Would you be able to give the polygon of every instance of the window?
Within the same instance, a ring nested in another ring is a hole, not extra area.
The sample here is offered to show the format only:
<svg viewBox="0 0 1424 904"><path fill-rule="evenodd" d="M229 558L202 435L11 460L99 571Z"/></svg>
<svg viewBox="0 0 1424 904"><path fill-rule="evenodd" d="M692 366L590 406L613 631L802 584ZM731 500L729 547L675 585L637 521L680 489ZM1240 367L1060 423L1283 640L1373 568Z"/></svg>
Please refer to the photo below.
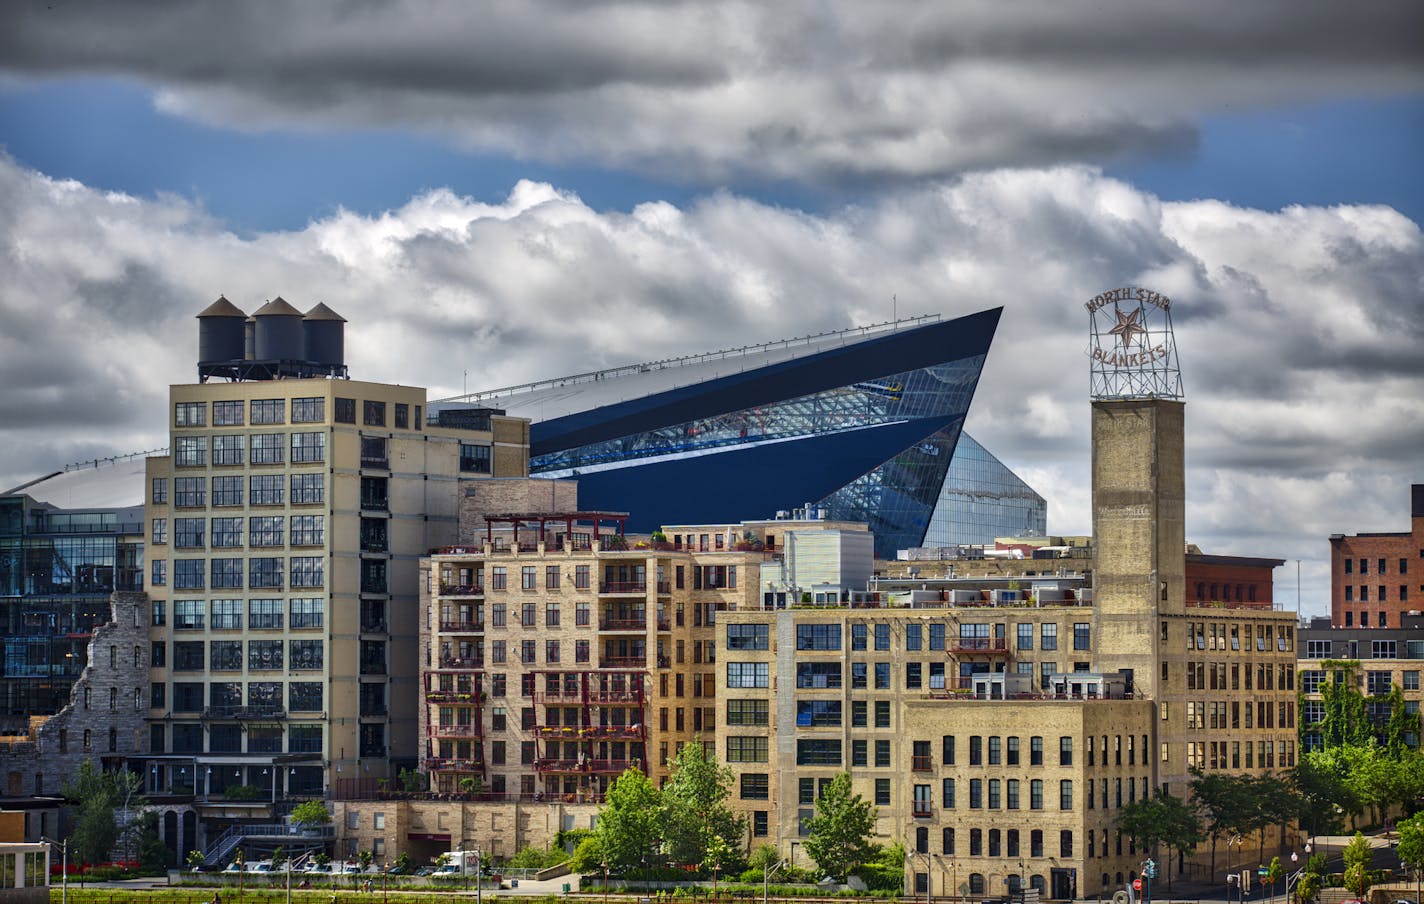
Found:
<svg viewBox="0 0 1424 904"><path fill-rule="evenodd" d="M279 547L284 545L285 517L281 516L255 516L250 518L248 526L250 547Z"/></svg>
<svg viewBox="0 0 1424 904"><path fill-rule="evenodd" d="M1029 623L1025 623L1017 625L1017 649L1021 651L1028 651L1033 649L1033 625Z"/></svg>
<svg viewBox="0 0 1424 904"><path fill-rule="evenodd" d="M942 806L947 809L953 809L956 805L956 780L952 778L946 778L942 780Z"/></svg>
<svg viewBox="0 0 1424 904"><path fill-rule="evenodd" d="M339 397L334 399L334 420L339 423L355 424L356 420L356 400L347 398L341 398Z"/></svg>
<svg viewBox="0 0 1424 904"><path fill-rule="evenodd" d="M796 624L796 650L801 651L824 651L839 650L841 646L841 633L839 624L818 624Z"/></svg>
<svg viewBox="0 0 1424 904"><path fill-rule="evenodd" d="M1073 810L1073 784L1071 780L1060 780L1060 810Z"/></svg>
<svg viewBox="0 0 1424 904"><path fill-rule="evenodd" d="M291 463L316 463L325 461L325 434L320 432L291 433Z"/></svg>
<svg viewBox="0 0 1424 904"><path fill-rule="evenodd" d="M249 478L250 500L251 505L282 505L284 500L284 483L283 476L279 474L270 474L266 475L253 475Z"/></svg>
<svg viewBox="0 0 1424 904"><path fill-rule="evenodd" d="M537 589L537 566L522 566L521 571L521 590L532 590ZM526 627L534 624L532 612L531 610L523 623ZM528 608L528 604L526 604L526 611Z"/></svg>
<svg viewBox="0 0 1424 904"><path fill-rule="evenodd" d="M492 470L492 446L488 444L460 442L459 447L459 467L462 472L471 473L489 474Z"/></svg>
<svg viewBox="0 0 1424 904"><path fill-rule="evenodd" d="M1038 779L1030 780L1030 810L1043 810L1043 781Z"/></svg>
<svg viewBox="0 0 1424 904"><path fill-rule="evenodd" d="M155 504L166 504L168 500L168 478L153 478L151 484L151 501Z"/></svg>
<svg viewBox="0 0 1424 904"><path fill-rule="evenodd" d="M206 479L201 477L180 477L174 479L174 504L179 507L204 507L206 503Z"/></svg>
<svg viewBox="0 0 1424 904"><path fill-rule="evenodd" d="M324 586L324 558L319 556L304 557L296 556L290 558L290 588L319 588Z"/></svg>
<svg viewBox="0 0 1424 904"><path fill-rule="evenodd" d="M206 402L180 402L175 404L175 414L174 423L175 427L197 427L206 426Z"/></svg>
<svg viewBox="0 0 1424 904"><path fill-rule="evenodd" d="M1057 649L1057 624L1046 623L1041 626L1040 633L1040 649L1044 651L1053 651Z"/></svg>
<svg viewBox="0 0 1424 904"><path fill-rule="evenodd" d="M368 426L382 427L386 425L386 402L367 400L363 404L363 425Z"/></svg>
<svg viewBox="0 0 1424 904"><path fill-rule="evenodd" d="M727 763L742 762L763 763L768 762L769 754L769 739L763 736L727 736L726 759Z"/></svg>
<svg viewBox="0 0 1424 904"><path fill-rule="evenodd" d="M241 630L242 624L242 599L213 599L210 604L212 630L216 631L225 630Z"/></svg>
<svg viewBox="0 0 1424 904"><path fill-rule="evenodd" d="M284 459L284 435L279 433L271 434L252 434L249 438L250 461L253 465L266 464L281 464Z"/></svg>
<svg viewBox="0 0 1424 904"><path fill-rule="evenodd" d="M175 443L174 458L174 464L179 467L200 467L205 465L207 441L205 437L199 436L178 436Z"/></svg>
<svg viewBox="0 0 1424 904"><path fill-rule="evenodd" d="M1073 740L1071 736L1061 736L1060 743L1059 766L1071 766L1073 761Z"/></svg>
<svg viewBox="0 0 1424 904"><path fill-rule="evenodd" d="M308 474L291 474L291 501L293 505L306 504L319 504L324 502L324 473L312 473Z"/></svg>
<svg viewBox="0 0 1424 904"><path fill-rule="evenodd" d="M855 623L851 625L851 649L857 651L864 651L867 647L867 629L865 623Z"/></svg>
<svg viewBox="0 0 1424 904"><path fill-rule="evenodd" d="M210 581L212 589L241 589L243 585L243 560L239 558L215 558L210 561Z"/></svg>
<svg viewBox="0 0 1424 904"><path fill-rule="evenodd" d="M204 630L204 600L174 600L174 620L173 625L175 630Z"/></svg>
<svg viewBox="0 0 1424 904"><path fill-rule="evenodd" d="M1030 751L1030 766L1043 766L1043 739L1039 736L1035 736L1031 738Z"/></svg>
<svg viewBox="0 0 1424 904"><path fill-rule="evenodd" d="M905 626L905 649L908 651L919 651L922 647L923 639L923 626L918 623L907 623Z"/></svg>
<svg viewBox="0 0 1424 904"><path fill-rule="evenodd" d="M875 722L875 728L889 728L891 719L890 710L890 702L887 700L878 700L874 702Z"/></svg>
<svg viewBox="0 0 1424 904"><path fill-rule="evenodd" d="M255 425L264 425L283 424L285 420L285 399L253 399L250 404L250 424Z"/></svg>
<svg viewBox="0 0 1424 904"><path fill-rule="evenodd" d="M289 640L290 668L294 670L318 670L324 667L323 641L316 639Z"/></svg>
<svg viewBox="0 0 1424 904"><path fill-rule="evenodd" d="M769 686L769 663L756 663L728 662L727 667L727 688L765 688Z"/></svg>
<svg viewBox="0 0 1424 904"><path fill-rule="evenodd" d="M176 590L204 589L204 559L181 559L174 562L174 574L173 585Z"/></svg>
<svg viewBox="0 0 1424 904"><path fill-rule="evenodd" d="M282 640L254 640L248 642L248 669L253 670L277 670L283 668L283 659Z"/></svg>
<svg viewBox="0 0 1424 904"><path fill-rule="evenodd" d="M955 765L955 759L956 749L955 736L951 735L944 735L942 738L942 765L946 765L950 766Z"/></svg>
<svg viewBox="0 0 1424 904"><path fill-rule="evenodd" d="M168 523L167 519L156 518L152 520L152 527L151 542L154 544L167 544L167 529Z"/></svg>
<svg viewBox="0 0 1424 904"><path fill-rule="evenodd" d="M891 800L890 779L886 778L876 778L874 781L874 801L877 806L890 806Z"/></svg>
<svg viewBox="0 0 1424 904"><path fill-rule="evenodd" d="M301 515L291 517L290 543L294 546L319 546L324 545L324 515Z"/></svg>
<svg viewBox="0 0 1424 904"><path fill-rule="evenodd" d="M283 625L283 599L250 599L248 603L248 626L250 630L281 630Z"/></svg>
<svg viewBox="0 0 1424 904"><path fill-rule="evenodd" d="M747 800L769 800L769 776L765 773L741 773L740 778L740 798Z"/></svg>
<svg viewBox="0 0 1424 904"><path fill-rule="evenodd" d="M764 651L769 649L769 626L765 624L728 624L727 629L727 650L760 650Z"/></svg>
<svg viewBox="0 0 1424 904"><path fill-rule="evenodd" d="M1075 623L1073 626L1073 649L1076 651L1084 651L1091 650L1091 623Z"/></svg>
<svg viewBox="0 0 1424 904"><path fill-rule="evenodd" d="M735 699L727 701L726 716L726 724L730 726L767 726L769 715L769 701L760 699Z"/></svg>
<svg viewBox="0 0 1424 904"><path fill-rule="evenodd" d="M797 743L796 756L796 765L807 765L840 766L842 761L842 742L838 739L799 739ZM764 738L756 738L765 746L768 739Z"/></svg>
<svg viewBox="0 0 1424 904"><path fill-rule="evenodd" d="M796 683L797 688L818 689L832 689L841 687L842 683L841 674L841 666L839 662L802 662L797 664Z"/></svg>
<svg viewBox="0 0 1424 904"><path fill-rule="evenodd" d="M292 424L303 423L323 423L325 419L324 403L326 399L319 397L303 397L291 399L291 420Z"/></svg>
<svg viewBox="0 0 1424 904"><path fill-rule="evenodd" d="M968 806L972 809L981 809L983 805L983 779L975 778L969 781L969 801Z"/></svg>

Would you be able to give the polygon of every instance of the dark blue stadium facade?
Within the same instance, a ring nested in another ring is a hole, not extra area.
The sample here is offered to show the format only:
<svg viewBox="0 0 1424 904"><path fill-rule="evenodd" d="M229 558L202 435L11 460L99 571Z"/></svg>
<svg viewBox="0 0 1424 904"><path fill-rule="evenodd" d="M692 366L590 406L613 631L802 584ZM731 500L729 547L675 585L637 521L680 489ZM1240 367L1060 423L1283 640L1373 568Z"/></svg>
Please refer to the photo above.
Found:
<svg viewBox="0 0 1424 904"><path fill-rule="evenodd" d="M629 530L649 531L663 524L713 523L770 518L778 512L814 505L829 519L867 522L876 536L876 555L893 557L897 549L922 546L1002 311L997 308L950 320L898 328L734 372L534 421L531 430L531 474L578 479L581 507L630 511ZM534 409L509 404L509 414L534 415Z"/></svg>

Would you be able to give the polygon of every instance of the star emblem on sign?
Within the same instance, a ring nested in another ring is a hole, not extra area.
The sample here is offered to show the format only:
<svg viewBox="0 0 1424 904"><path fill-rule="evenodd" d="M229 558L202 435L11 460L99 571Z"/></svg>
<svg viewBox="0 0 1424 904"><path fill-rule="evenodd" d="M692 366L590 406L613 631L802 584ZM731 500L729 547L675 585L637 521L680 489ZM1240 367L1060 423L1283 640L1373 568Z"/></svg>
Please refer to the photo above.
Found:
<svg viewBox="0 0 1424 904"><path fill-rule="evenodd" d="M1117 324L1108 331L1118 336L1124 348L1135 343L1136 337L1140 334L1144 334L1148 331L1140 324L1139 319L1142 313L1140 307L1126 314L1116 308L1114 312L1117 320Z"/></svg>

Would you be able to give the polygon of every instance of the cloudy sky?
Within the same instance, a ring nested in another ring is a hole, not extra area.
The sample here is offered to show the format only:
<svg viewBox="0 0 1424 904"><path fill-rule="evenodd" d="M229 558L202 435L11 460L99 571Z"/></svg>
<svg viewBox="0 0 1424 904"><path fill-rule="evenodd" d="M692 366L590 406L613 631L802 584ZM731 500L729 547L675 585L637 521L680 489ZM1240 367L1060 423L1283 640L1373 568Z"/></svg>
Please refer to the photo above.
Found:
<svg viewBox="0 0 1424 904"><path fill-rule="evenodd" d="M304 309L322 300L348 318L348 357L357 378L428 385L437 396L595 368L925 313L953 316L1001 304L1006 312L968 425L972 433L1048 498L1051 532L1088 532L1087 298L1118 285L1145 284L1172 297L1188 404L1188 536L1210 551L1302 559L1304 609L1328 607L1328 533L1407 528L1409 483L1424 481L1424 7L1414 3L1236 2L651 2L465 2L109 3L15 0L0 9L0 487L77 460L163 445L165 385L194 379L195 314L221 292L249 312L278 293ZM1277 572L1278 596L1295 602L1295 567Z"/></svg>

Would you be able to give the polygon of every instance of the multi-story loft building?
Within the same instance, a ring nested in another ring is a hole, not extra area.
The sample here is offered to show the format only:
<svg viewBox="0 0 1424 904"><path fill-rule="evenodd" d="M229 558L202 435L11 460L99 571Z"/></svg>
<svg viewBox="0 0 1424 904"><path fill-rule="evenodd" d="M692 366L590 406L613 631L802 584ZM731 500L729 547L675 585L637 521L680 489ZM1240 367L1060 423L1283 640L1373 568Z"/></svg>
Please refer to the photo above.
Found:
<svg viewBox="0 0 1424 904"><path fill-rule="evenodd" d="M1003 894L1025 884L1053 898L1110 893L1134 874L1141 855L1115 831L1119 809L1157 788L1185 796L1192 768L1259 773L1289 768L1295 761L1294 616L1269 610L1187 607L1182 512L1181 403L1149 399L1094 402L1094 585L1090 594L1077 577L1025 576L1019 589L1000 579L974 587L924 589L919 577L877 581L875 591L843 604L731 611L719 616L718 751L735 772L734 802L748 815L753 834L794 857L822 782L847 769L858 792L878 806L880 837L904 842L913 853L907 885L921 893Z"/></svg>
<svg viewBox="0 0 1424 904"><path fill-rule="evenodd" d="M472 394L435 403L443 409L475 404L531 418L531 474L554 478L577 477L585 508L630 510L629 530L641 532L678 522L738 523L812 505L834 520L868 523L882 558L892 558L900 548L990 542L994 537L1045 532L1045 500L984 448L961 432L1001 311L993 309L949 320L925 317L611 369ZM682 490L690 485L719 486L716 495L689 495Z"/></svg>
<svg viewBox="0 0 1424 904"><path fill-rule="evenodd" d="M717 620L723 612L760 608L764 593L784 601L789 591L784 572L797 564L823 595L842 571L841 554L868 574L871 540L864 526L817 520L669 527L659 540L630 539L620 532L627 513L567 511L486 516L491 526L525 525L525 533L485 539L478 545L446 548L429 558L422 630L422 764L439 790L458 791L466 778L491 794L599 799L612 778L634 765L661 782L672 752L700 735L709 746L716 723Z"/></svg>
<svg viewBox="0 0 1424 904"><path fill-rule="evenodd" d="M339 341L313 342L311 323L326 331L341 321L321 305L304 318L279 298L255 314L255 352L243 354L243 314L223 299L203 313L199 375L231 380L170 387L170 455L148 459L145 516L150 595L150 683L147 693L150 792L195 795L197 811L210 819L261 818L290 796L323 794L339 775L388 776L417 762L417 566L420 555L457 537L457 501L462 481L526 474L527 422L483 412L459 421L427 417L425 389L345 380ZM235 784L258 787L263 800L246 811L220 795Z"/></svg>
<svg viewBox="0 0 1424 904"><path fill-rule="evenodd" d="M1332 577L1331 602L1332 624L1336 627L1389 627L1401 624L1401 619L1412 610L1424 609L1424 483L1411 486L1411 527L1408 532L1339 534L1330 536Z"/></svg>
<svg viewBox="0 0 1424 904"><path fill-rule="evenodd" d="M26 735L32 719L55 714L70 701L72 686L86 665L86 649L95 628L110 621L110 594L142 590L143 515L140 494L144 459L140 456L78 464L16 488L0 497L0 629L5 637L0 649L0 731Z"/></svg>
<svg viewBox="0 0 1424 904"><path fill-rule="evenodd" d="M1366 698L1367 712L1382 743L1386 740L1386 729L1391 716L1391 691L1398 688L1402 693L1406 712L1417 715L1424 700L1420 678L1424 663L1424 616L1412 612L1404 616L1400 623L1392 627L1340 628L1331 626L1329 617L1316 617L1299 630L1299 678L1301 694L1302 745L1305 750L1318 748L1322 744L1318 726L1324 719L1323 690L1326 683L1344 679L1347 673L1352 674L1358 689ZM1418 748L1421 739L1417 731L1405 733L1405 744Z"/></svg>

